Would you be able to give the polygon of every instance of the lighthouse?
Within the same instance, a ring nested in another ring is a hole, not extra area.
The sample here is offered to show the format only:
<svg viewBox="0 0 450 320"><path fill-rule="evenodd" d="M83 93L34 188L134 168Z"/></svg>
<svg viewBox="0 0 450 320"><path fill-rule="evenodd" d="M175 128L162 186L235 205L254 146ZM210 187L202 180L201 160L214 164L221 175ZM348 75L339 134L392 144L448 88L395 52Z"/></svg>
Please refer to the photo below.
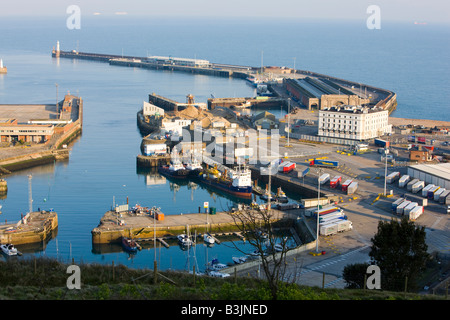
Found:
<svg viewBox="0 0 450 320"><path fill-rule="evenodd" d="M3 61L1 58L0 60L0 74L6 74L7 72L7 68L3 65Z"/></svg>
<svg viewBox="0 0 450 320"><path fill-rule="evenodd" d="M54 47L53 49L53 53L52 51L53 54L51 54L55 57L59 57L60 55L60 45L58 40L56 46L56 51Z"/></svg>

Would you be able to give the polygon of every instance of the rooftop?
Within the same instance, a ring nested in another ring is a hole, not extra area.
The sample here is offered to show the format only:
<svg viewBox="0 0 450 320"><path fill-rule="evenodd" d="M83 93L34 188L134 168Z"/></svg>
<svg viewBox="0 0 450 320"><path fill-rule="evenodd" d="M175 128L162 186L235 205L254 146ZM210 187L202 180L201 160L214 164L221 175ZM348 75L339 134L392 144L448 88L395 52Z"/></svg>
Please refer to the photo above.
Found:
<svg viewBox="0 0 450 320"><path fill-rule="evenodd" d="M428 173L445 179L450 180L450 163L443 163L439 164L425 164L411 165L410 168Z"/></svg>

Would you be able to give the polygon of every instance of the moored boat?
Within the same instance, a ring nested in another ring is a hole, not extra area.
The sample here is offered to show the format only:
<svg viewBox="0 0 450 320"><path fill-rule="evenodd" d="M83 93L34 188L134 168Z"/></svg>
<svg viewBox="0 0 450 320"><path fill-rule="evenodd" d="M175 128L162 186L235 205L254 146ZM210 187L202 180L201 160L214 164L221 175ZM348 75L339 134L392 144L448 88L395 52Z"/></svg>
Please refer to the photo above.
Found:
<svg viewBox="0 0 450 320"><path fill-rule="evenodd" d="M180 245L185 246L189 246L193 243L189 236L186 234L181 234L177 236L178 241Z"/></svg>
<svg viewBox="0 0 450 320"><path fill-rule="evenodd" d="M205 243L210 244L214 244L215 242L215 240L213 236L208 233L205 233L203 237Z"/></svg>
<svg viewBox="0 0 450 320"><path fill-rule="evenodd" d="M131 252L136 252L141 249L140 245L134 240L126 237L122 237L122 245L125 250Z"/></svg>
<svg viewBox="0 0 450 320"><path fill-rule="evenodd" d="M174 160L170 165L166 165L158 167L158 171L160 174L169 176L173 178L180 179L184 179L188 178L189 172L183 165L180 160Z"/></svg>
<svg viewBox="0 0 450 320"><path fill-rule="evenodd" d="M199 177L199 181L204 184L228 193L237 197L247 198L251 198L252 192L251 171L247 168L243 168L239 168L234 170L227 171L222 174L218 172L213 174L210 169L205 170L200 173Z"/></svg>
<svg viewBox="0 0 450 320"><path fill-rule="evenodd" d="M18 250L14 246L13 244L8 243L6 244L2 244L0 247L3 253L5 253L7 255L11 256L20 254Z"/></svg>

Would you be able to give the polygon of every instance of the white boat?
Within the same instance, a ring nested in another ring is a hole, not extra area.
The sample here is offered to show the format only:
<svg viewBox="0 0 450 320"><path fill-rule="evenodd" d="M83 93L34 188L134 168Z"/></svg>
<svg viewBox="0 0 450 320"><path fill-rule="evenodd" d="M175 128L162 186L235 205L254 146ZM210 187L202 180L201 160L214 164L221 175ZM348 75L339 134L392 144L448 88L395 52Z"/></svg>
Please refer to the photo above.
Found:
<svg viewBox="0 0 450 320"><path fill-rule="evenodd" d="M208 233L205 233L203 237L205 243L210 244L214 244L215 242L215 240L213 236Z"/></svg>
<svg viewBox="0 0 450 320"><path fill-rule="evenodd" d="M208 274L209 276L223 278L230 277L230 274L228 273L224 273L216 271L209 271Z"/></svg>
<svg viewBox="0 0 450 320"><path fill-rule="evenodd" d="M177 236L178 241L181 245L186 246L192 245L192 241L189 236L185 234L182 234Z"/></svg>
<svg viewBox="0 0 450 320"><path fill-rule="evenodd" d="M214 271L218 271L228 267L227 265L219 262L218 259L214 259L209 263L208 264L208 269Z"/></svg>
<svg viewBox="0 0 450 320"><path fill-rule="evenodd" d="M248 257L243 256L241 257L232 257L233 262L236 264L241 264L246 262L247 258Z"/></svg>
<svg viewBox="0 0 450 320"><path fill-rule="evenodd" d="M3 252L4 253L10 256L17 255L19 254L19 251L15 248L13 244L2 244L0 247Z"/></svg>

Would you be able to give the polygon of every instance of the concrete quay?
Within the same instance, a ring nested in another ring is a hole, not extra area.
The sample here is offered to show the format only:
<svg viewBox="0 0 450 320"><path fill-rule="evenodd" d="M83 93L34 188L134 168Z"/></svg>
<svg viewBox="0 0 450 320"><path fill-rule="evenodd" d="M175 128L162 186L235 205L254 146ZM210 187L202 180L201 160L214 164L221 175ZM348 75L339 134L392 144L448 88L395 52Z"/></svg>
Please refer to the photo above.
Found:
<svg viewBox="0 0 450 320"><path fill-rule="evenodd" d="M0 225L0 241L2 244L9 243L16 245L39 243L44 241L56 232L58 225L58 217L56 212L41 211L39 212L32 212L22 217L19 222Z"/></svg>
<svg viewBox="0 0 450 320"><path fill-rule="evenodd" d="M154 219L153 215L129 213L129 211L117 213L114 211L107 211L101 219L99 225L91 231L93 244L105 244L109 243L120 242L122 237L129 237L138 240L149 240L154 238L163 239L174 239L178 234L189 233L192 235L196 232L200 234L207 232L214 234L239 231L237 224L239 220L232 217L239 214L239 211L231 212L218 212L215 214L197 213L185 213L173 215L165 215L163 220ZM279 210L271 209L275 222L292 216L290 214Z"/></svg>

